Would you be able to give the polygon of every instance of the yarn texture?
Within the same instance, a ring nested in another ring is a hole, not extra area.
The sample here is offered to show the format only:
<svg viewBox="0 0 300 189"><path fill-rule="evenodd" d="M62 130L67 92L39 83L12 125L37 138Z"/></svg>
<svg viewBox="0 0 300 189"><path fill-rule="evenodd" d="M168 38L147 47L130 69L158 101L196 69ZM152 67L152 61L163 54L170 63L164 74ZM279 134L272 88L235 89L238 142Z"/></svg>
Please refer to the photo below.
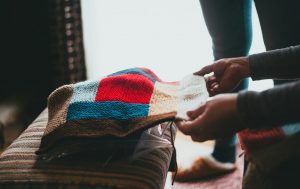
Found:
<svg viewBox="0 0 300 189"><path fill-rule="evenodd" d="M188 119L186 112L192 110L206 102L208 95L204 78L202 76L188 75L178 82L164 82L157 77L151 70L144 68L132 68L111 74L98 80L91 80L63 86L51 93L48 99L48 103L49 115L47 127L42 138L40 147L36 154L45 154L56 148L59 148L62 143L69 142L75 139L100 138L122 139L128 137L133 134L144 130L163 122L170 121Z"/></svg>

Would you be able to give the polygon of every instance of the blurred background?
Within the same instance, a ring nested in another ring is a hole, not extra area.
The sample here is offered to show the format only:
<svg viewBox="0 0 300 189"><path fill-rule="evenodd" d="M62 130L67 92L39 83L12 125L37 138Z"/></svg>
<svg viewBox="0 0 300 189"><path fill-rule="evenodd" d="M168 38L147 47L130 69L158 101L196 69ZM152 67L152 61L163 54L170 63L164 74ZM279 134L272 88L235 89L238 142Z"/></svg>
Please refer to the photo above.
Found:
<svg viewBox="0 0 300 189"><path fill-rule="evenodd" d="M156 0L149 1L145 0L84 0L82 4L83 34L88 78L97 78L102 75L106 75L115 71L132 67L146 67L152 69L158 76L167 81L176 81L188 74L197 71L202 67L213 62L211 38L208 33L202 14L200 4L198 0ZM250 53L256 53L265 51L259 24L254 4L253 7L253 41ZM259 91L271 87L274 83L269 80L264 81L250 82L249 89Z"/></svg>

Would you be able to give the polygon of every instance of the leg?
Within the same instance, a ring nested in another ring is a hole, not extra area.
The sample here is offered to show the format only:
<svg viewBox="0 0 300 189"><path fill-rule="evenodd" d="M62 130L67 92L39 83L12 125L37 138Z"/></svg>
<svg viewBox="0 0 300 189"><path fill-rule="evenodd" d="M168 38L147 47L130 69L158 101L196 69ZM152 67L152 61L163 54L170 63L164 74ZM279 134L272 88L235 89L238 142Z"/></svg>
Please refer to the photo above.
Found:
<svg viewBox="0 0 300 189"><path fill-rule="evenodd" d="M251 7L251 0L200 0L201 5L204 18L210 35L212 39L213 47L213 52L215 60L232 57L244 56L248 54L251 45L252 39Z"/></svg>
<svg viewBox="0 0 300 189"><path fill-rule="evenodd" d="M215 159L221 162L226 162L235 163L236 157L236 137L234 134L233 136L223 139L219 139L215 141L215 146L212 155ZM248 80L246 79L242 81L232 92L236 92L247 89L248 87Z"/></svg>
<svg viewBox="0 0 300 189"><path fill-rule="evenodd" d="M251 10L251 0L200 0L201 5L205 21L213 43L213 51L215 60L223 58L243 56L247 55L251 45L252 37ZM217 140L212 157L201 157L194 162L192 166L187 169L179 169L176 179L178 181L185 181L207 177L224 173L234 170L235 166L231 163L235 162L235 148L236 140L235 135L226 139ZM244 80L240 84L233 92L236 92L247 88L248 84L248 80Z"/></svg>
<svg viewBox="0 0 300 189"><path fill-rule="evenodd" d="M271 0L273 1L265 0L254 0L256 7L262 31L265 47L266 45L266 50L270 50L292 46L300 44L300 24L299 26L300 20L300 14L299 9L300 5L300 1L290 0Z"/></svg>

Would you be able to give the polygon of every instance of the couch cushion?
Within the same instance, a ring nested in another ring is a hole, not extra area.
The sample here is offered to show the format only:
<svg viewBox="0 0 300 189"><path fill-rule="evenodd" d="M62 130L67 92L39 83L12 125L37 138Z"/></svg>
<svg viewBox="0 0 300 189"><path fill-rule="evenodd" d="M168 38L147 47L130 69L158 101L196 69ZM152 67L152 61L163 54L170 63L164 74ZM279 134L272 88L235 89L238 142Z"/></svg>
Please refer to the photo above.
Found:
<svg viewBox="0 0 300 189"><path fill-rule="evenodd" d="M39 148L40 142L46 126L48 117L48 112L46 109L0 156L0 188L77 188L163 188L167 173L170 163L173 150L172 147L157 148L131 162L112 162L105 164L98 159L91 156L78 157L59 159L54 161L46 162L39 159L35 152ZM168 129L162 137L170 139L170 133Z"/></svg>

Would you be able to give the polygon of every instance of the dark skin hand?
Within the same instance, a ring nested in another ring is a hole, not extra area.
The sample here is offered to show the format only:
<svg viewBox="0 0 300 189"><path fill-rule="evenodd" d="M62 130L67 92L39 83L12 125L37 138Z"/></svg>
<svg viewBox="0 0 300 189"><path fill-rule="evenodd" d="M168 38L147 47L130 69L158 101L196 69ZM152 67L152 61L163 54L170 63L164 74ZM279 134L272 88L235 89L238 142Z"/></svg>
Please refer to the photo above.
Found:
<svg viewBox="0 0 300 189"><path fill-rule="evenodd" d="M222 138L232 135L244 129L245 127L242 122L237 110L237 94L222 94L215 97L208 101L202 106L192 111L187 112L187 114L191 119L187 121L177 121L176 124L179 129L185 134L191 136L194 141L202 142L208 140ZM247 57L241 57L235 58L222 59L210 65L206 66L194 74L203 76L207 74L213 74L206 78L208 92L213 96L220 93L224 93L232 91L239 83L243 79L250 76L250 71Z"/></svg>
<svg viewBox="0 0 300 189"><path fill-rule="evenodd" d="M231 135L245 128L244 127L239 117L236 106L237 94L222 94L224 95L219 95L202 106L194 110L187 113L191 120L187 121L182 121L176 122L177 127L185 134L191 136L194 141L202 142L208 140L226 137Z"/></svg>
<svg viewBox="0 0 300 189"><path fill-rule="evenodd" d="M212 73L214 74L206 78L207 84L207 89L211 96L213 96L217 94L229 92L233 90L239 83L241 80L250 76L250 72L248 58L246 57L240 57L236 58L233 58L221 59L210 65L204 67L200 70L194 74L202 76Z"/></svg>

